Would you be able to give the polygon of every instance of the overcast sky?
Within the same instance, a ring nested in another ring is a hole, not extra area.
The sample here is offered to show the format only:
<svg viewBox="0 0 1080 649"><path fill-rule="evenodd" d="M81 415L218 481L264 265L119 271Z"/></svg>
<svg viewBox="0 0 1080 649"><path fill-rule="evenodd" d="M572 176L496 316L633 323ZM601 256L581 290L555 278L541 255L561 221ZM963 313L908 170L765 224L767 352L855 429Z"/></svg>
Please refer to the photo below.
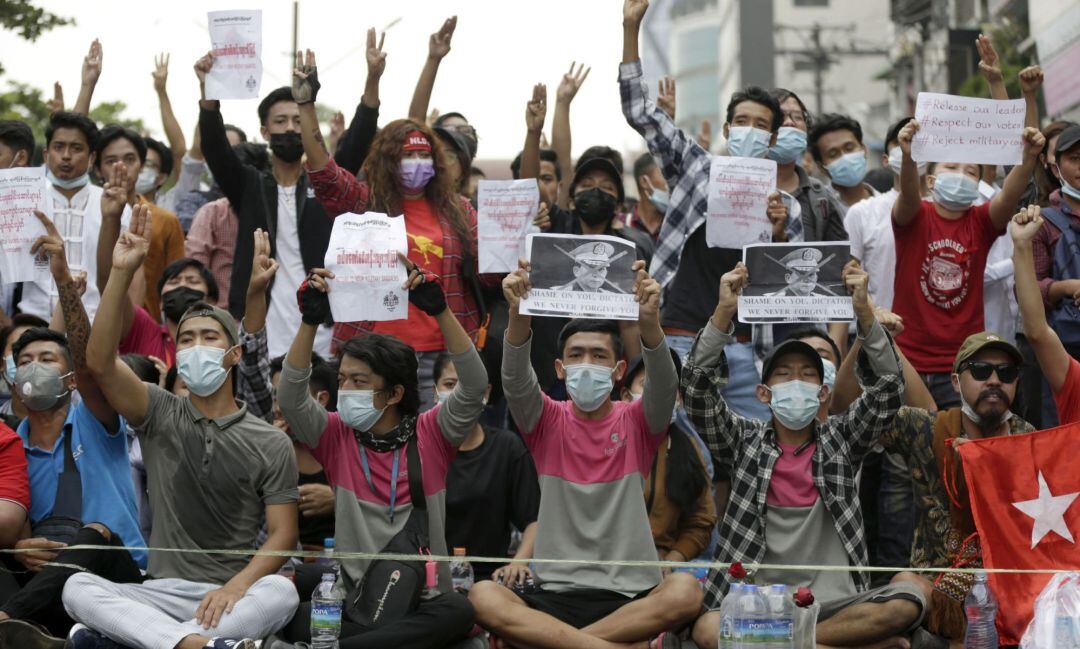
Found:
<svg viewBox="0 0 1080 649"><path fill-rule="evenodd" d="M364 56L365 32L370 25L379 29L401 18L386 34L387 65L381 86L381 122L404 116L427 51L428 36L451 14L460 16L451 52L443 62L432 99L433 108L464 113L479 131L481 158L510 158L519 151L524 138L524 110L534 82L548 83L550 105L546 130L549 134L556 86L573 59L592 65L592 73L574 102L574 155L593 144L605 144L626 150L643 150L643 142L621 117L616 71L621 55L621 0L548 0L541 2L494 0L425 0L361 1L300 0L299 47L314 49L319 60L320 101L351 116L362 93L366 69ZM76 18L77 25L55 29L31 44L5 32L0 39L0 54L8 79L31 83L51 95L52 82L61 81L69 108L78 93L82 57L94 37L102 39L105 65L94 102L120 99L128 104L128 116L141 118L155 137L162 131L151 75L154 55L164 50L172 54L168 88L176 112L190 140L197 118L197 83L191 66L209 47L205 13L211 10L263 8L263 93L289 81L293 2L284 0L266 2L189 0L162 2L39 0L35 3L59 15ZM224 119L257 136L256 100L223 102Z"/></svg>

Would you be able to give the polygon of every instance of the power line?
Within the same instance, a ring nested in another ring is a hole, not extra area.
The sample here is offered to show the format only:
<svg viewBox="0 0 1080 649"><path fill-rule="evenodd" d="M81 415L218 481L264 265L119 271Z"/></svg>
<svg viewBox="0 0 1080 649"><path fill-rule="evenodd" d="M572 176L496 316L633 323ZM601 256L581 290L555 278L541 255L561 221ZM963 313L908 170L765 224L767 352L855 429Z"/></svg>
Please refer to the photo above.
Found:
<svg viewBox="0 0 1080 649"><path fill-rule="evenodd" d="M803 49L779 48L774 51L778 55L790 55L798 57L795 62L797 70L811 70L814 75L815 111L820 114L823 110L824 75L834 63L838 62L838 57L888 56L889 49L857 46L854 41L844 48L834 45L830 50L822 42L822 32L854 33L855 25L837 26L822 26L818 22L809 27L776 25L776 31L790 31L798 34L805 44Z"/></svg>

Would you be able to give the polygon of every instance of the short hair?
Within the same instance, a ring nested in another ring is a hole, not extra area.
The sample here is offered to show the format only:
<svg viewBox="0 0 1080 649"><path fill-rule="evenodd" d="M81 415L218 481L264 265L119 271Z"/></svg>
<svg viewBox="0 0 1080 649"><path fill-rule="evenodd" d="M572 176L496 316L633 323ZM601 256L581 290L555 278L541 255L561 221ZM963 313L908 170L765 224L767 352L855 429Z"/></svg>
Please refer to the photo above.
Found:
<svg viewBox="0 0 1080 649"><path fill-rule="evenodd" d="M445 351L441 351L436 357L434 361L433 372L433 380L436 386L441 379L446 369L451 363L450 355Z"/></svg>
<svg viewBox="0 0 1080 649"><path fill-rule="evenodd" d="M38 316L27 313L19 313L11 317L10 325L0 328L0 352L7 346L8 340L16 330L27 327L34 328L42 327L47 328L48 322Z"/></svg>
<svg viewBox="0 0 1080 649"><path fill-rule="evenodd" d="M265 96L259 104L257 110L259 120L261 125L265 126L269 117L269 113L273 105L283 102L290 102L295 103L291 88L287 86L283 86L275 89Z"/></svg>
<svg viewBox="0 0 1080 649"><path fill-rule="evenodd" d="M926 174L929 175L935 175L936 169L937 166L946 161L934 161L928 162ZM980 179L981 179L986 165L981 164L977 164L980 174ZM963 164L968 164L966 163L960 163Z"/></svg>
<svg viewBox="0 0 1080 649"><path fill-rule="evenodd" d="M726 121L730 124L734 118L735 110L739 104L749 101L763 105L773 113L771 132L777 132L784 120L783 114L778 102L770 93L760 86L748 86L733 93L726 110Z"/></svg>
<svg viewBox="0 0 1080 649"><path fill-rule="evenodd" d="M161 295L165 283L177 276L184 270L188 268L196 268L202 277L207 286L207 290L206 297L208 302L214 303L218 300L219 294L219 288L212 274L203 263L196 259L188 257L183 257L171 263L163 270L156 287L158 295Z"/></svg>
<svg viewBox="0 0 1080 649"><path fill-rule="evenodd" d="M317 391L326 391L328 395L327 411L336 411L336 405L338 388L336 367L316 352L311 353L311 373L308 384ZM281 355L270 360L270 376L282 372L285 356Z"/></svg>
<svg viewBox="0 0 1080 649"><path fill-rule="evenodd" d="M160 372L157 367L149 357L145 355L133 353L121 355L120 360L124 362L136 375L143 382L157 385L160 379Z"/></svg>
<svg viewBox="0 0 1080 649"><path fill-rule="evenodd" d="M224 130L227 132L231 131L236 133L240 139L241 143L248 141L247 135L240 127L230 124L224 124Z"/></svg>
<svg viewBox="0 0 1080 649"><path fill-rule="evenodd" d="M0 142L15 152L22 151L27 151L27 164L31 163L34 154L35 146L35 142L32 130L26 123L18 120L0 120Z"/></svg>
<svg viewBox="0 0 1080 649"><path fill-rule="evenodd" d="M69 371L74 371L74 366L70 351L70 347L66 336L47 327L34 327L25 331L13 345L13 357L16 359L27 346L37 341L54 342L59 346L67 363Z"/></svg>
<svg viewBox="0 0 1080 649"><path fill-rule="evenodd" d="M899 133L905 125L914 119L911 115L906 117L902 118L890 126L887 131L885 141L885 152L888 153L890 143L898 142Z"/></svg>
<svg viewBox="0 0 1080 649"><path fill-rule="evenodd" d="M563 327L558 338L558 357L562 358L565 353L565 347L570 337L579 333L603 333L611 336L616 361L623 357L623 346L618 326L614 321L605 320L584 319L580 318L572 320Z"/></svg>
<svg viewBox="0 0 1080 649"><path fill-rule="evenodd" d="M480 176L486 178L485 172L480 168L476 166L471 166L469 170L470 176Z"/></svg>
<svg viewBox="0 0 1080 649"><path fill-rule="evenodd" d="M165 381L165 390L170 393L173 393L176 386L176 382L178 377L178 366L175 364L169 368L166 374Z"/></svg>
<svg viewBox="0 0 1080 649"><path fill-rule="evenodd" d="M397 407L399 413L406 415L415 415L419 412L420 400L417 372L418 365L415 350L394 336L373 333L354 337L347 341L338 349L338 358L342 359L346 356L365 362L370 366L373 373L383 379L388 389L398 384L403 387L403 396Z"/></svg>
<svg viewBox="0 0 1080 649"><path fill-rule="evenodd" d="M813 116L805 104L797 94L788 89L778 87L769 91L770 94L776 101L781 110L781 125L784 121L782 104L790 98L794 98L799 105L804 114L804 120L808 129L813 125Z"/></svg>
<svg viewBox="0 0 1080 649"><path fill-rule="evenodd" d="M845 115L835 114L823 114L808 133L808 146L815 161L822 164L822 156L817 145L819 139L826 134L834 131L847 130L852 132L858 142L862 145L863 139L863 132L859 122Z"/></svg>
<svg viewBox="0 0 1080 649"><path fill-rule="evenodd" d="M590 159L598 157L607 159L614 165L620 175L620 179L625 170L624 161L621 153L617 150L611 147L603 145L598 145L587 148L577 159L574 166L575 173L579 169L582 164Z"/></svg>
<svg viewBox="0 0 1080 649"><path fill-rule="evenodd" d="M791 332L784 340L802 340L806 338L821 338L828 342L839 364L843 357L838 346L828 334L825 330L814 326L803 327Z"/></svg>
<svg viewBox="0 0 1080 649"><path fill-rule="evenodd" d="M431 127L442 127L447 120L455 117L465 121L467 124L469 121L465 116L458 112L449 112L444 114L440 114L435 120Z"/></svg>
<svg viewBox="0 0 1080 649"><path fill-rule="evenodd" d="M174 167L171 148L167 145L153 138L147 136L144 139L147 149L155 151L158 155L160 160L160 166L159 171L167 176L171 175Z"/></svg>
<svg viewBox="0 0 1080 649"><path fill-rule="evenodd" d="M561 170L558 163L558 155L553 149L542 148L540 151L540 158L541 162L548 161L555 167L555 173L557 180L561 181L562 177ZM513 180L520 179L520 171L523 152L520 152L511 163L510 168Z"/></svg>
<svg viewBox="0 0 1080 649"><path fill-rule="evenodd" d="M45 130L46 146L50 144L56 131L63 128L74 129L80 131L86 139L90 151L95 151L99 136L99 131L95 122L85 115L68 111L58 111L51 115Z"/></svg>
<svg viewBox="0 0 1080 649"><path fill-rule="evenodd" d="M134 147L139 157L141 163L145 163L147 151L147 145L143 137L133 130L117 124L113 124L107 126L101 130L96 147L93 148L96 155L95 166L99 169L101 168L103 151L113 142L119 139L127 139Z"/></svg>
<svg viewBox="0 0 1080 649"><path fill-rule="evenodd" d="M636 158L633 164L633 174L636 182L638 178L648 173L653 168L657 166L655 159L650 153L646 152Z"/></svg>
<svg viewBox="0 0 1080 649"><path fill-rule="evenodd" d="M242 164L250 165L260 171L268 171L271 166L269 151L265 144L252 143L244 141L237 144L232 147L233 150Z"/></svg>

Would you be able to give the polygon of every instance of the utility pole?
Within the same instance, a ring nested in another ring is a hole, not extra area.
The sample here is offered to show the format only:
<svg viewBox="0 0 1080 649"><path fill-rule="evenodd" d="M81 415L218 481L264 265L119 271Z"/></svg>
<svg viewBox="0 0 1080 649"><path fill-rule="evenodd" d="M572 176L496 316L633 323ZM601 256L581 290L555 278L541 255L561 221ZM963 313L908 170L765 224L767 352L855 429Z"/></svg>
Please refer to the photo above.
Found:
<svg viewBox="0 0 1080 649"><path fill-rule="evenodd" d="M299 8L299 0L293 0L292 42L292 48L289 57L289 62L288 79L292 79L293 71L295 64L294 58L298 48L298 30Z"/></svg>
<svg viewBox="0 0 1080 649"><path fill-rule="evenodd" d="M803 39L804 47L800 49L779 48L775 50L775 55L791 55L796 56L795 69L799 71L812 71L814 76L815 112L819 114L823 112L825 81L825 74L833 64L838 62L838 57L888 56L888 49L871 47L859 47L852 40L846 48L835 44L830 50L822 41L822 32L829 31L847 34L855 32L855 25L839 26L822 26L818 22L809 27L776 25L776 31L789 31L797 33Z"/></svg>

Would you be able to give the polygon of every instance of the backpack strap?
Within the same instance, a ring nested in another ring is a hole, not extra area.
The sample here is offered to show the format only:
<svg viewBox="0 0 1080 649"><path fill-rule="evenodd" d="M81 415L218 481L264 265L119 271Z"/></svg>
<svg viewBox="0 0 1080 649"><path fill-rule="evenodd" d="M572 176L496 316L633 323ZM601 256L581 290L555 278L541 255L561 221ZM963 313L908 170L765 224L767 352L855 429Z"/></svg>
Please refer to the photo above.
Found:
<svg viewBox="0 0 1080 649"><path fill-rule="evenodd" d="M1062 235L1068 238L1075 238L1072 231L1071 225L1068 218L1059 208L1047 207L1041 210L1041 215L1058 228Z"/></svg>
<svg viewBox="0 0 1080 649"><path fill-rule="evenodd" d="M416 509L426 510L426 498L423 486L422 468L420 460L418 447L419 443L418 437L414 435L413 439L407 444L406 452L407 458L408 478L412 505Z"/></svg>

